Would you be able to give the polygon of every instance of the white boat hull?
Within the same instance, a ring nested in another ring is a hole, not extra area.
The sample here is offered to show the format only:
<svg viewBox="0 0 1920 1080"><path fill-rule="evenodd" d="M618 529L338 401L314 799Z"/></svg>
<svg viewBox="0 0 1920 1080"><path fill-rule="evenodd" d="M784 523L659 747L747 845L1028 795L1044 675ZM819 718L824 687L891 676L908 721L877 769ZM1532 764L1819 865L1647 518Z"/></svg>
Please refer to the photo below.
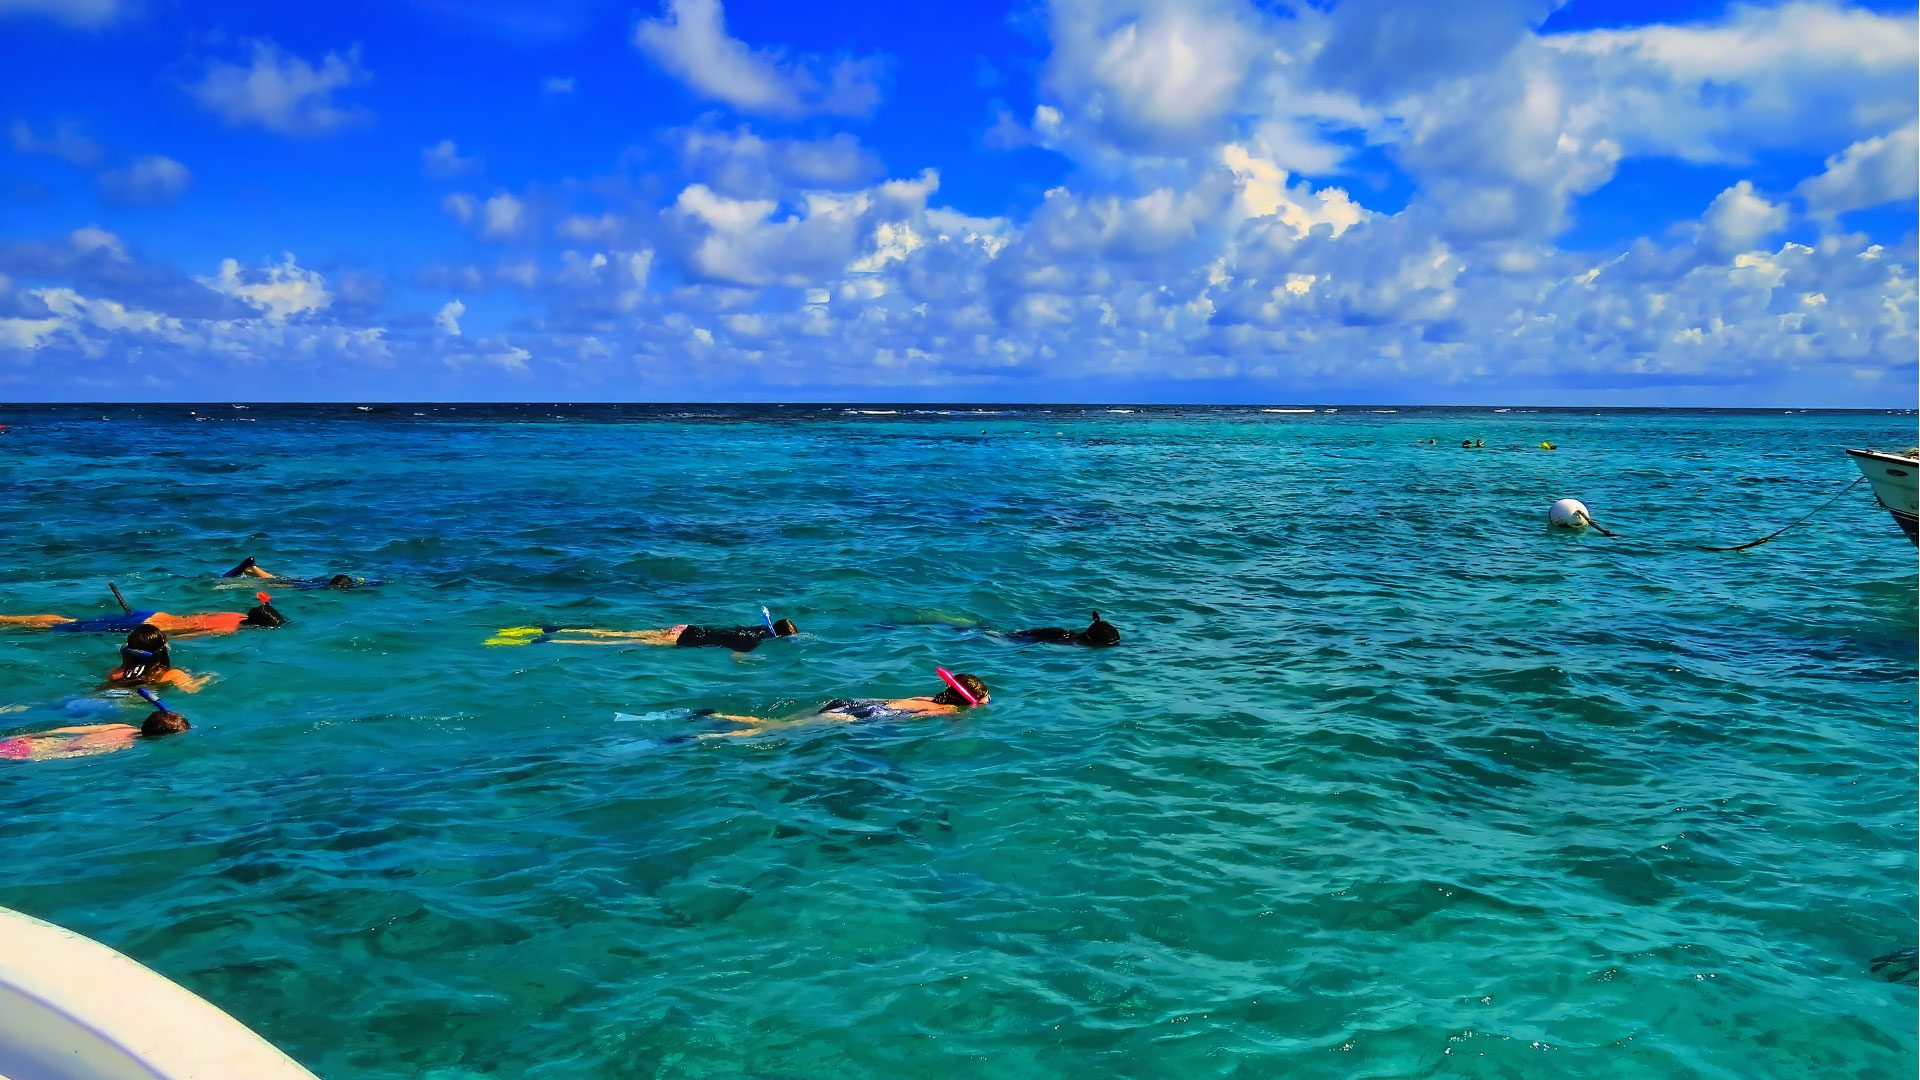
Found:
<svg viewBox="0 0 1920 1080"><path fill-rule="evenodd" d="M0 1076L13 1080L316 1080L312 1074L215 1006L112 949L54 925L0 907Z"/></svg>
<svg viewBox="0 0 1920 1080"><path fill-rule="evenodd" d="M1920 491L1920 459L1899 455L1852 449L1845 451L1871 485L1878 500L1892 515L1910 540L1920 545Z"/></svg>

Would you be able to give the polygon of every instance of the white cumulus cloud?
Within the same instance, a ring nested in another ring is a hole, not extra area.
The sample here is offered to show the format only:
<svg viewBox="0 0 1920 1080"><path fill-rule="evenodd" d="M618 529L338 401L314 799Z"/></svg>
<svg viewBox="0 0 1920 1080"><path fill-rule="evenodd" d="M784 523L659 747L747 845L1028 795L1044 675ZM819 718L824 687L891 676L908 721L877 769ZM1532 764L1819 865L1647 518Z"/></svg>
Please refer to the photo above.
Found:
<svg viewBox="0 0 1920 1080"><path fill-rule="evenodd" d="M101 192L109 201L128 206L164 206L176 202L191 184L192 173L180 162L162 155L147 155L135 159L124 168L105 171L99 177Z"/></svg>
<svg viewBox="0 0 1920 1080"><path fill-rule="evenodd" d="M486 200L481 207L481 234L491 239L501 240L511 238L522 230L525 213L524 203L513 195L503 192Z"/></svg>
<svg viewBox="0 0 1920 1080"><path fill-rule="evenodd" d="M1920 191L1920 141L1916 137L1916 125L1912 120L1894 132L1856 142L1839 155L1827 158L1825 171L1803 182L1797 190L1811 212L1825 216L1914 198Z"/></svg>
<svg viewBox="0 0 1920 1080"><path fill-rule="evenodd" d="M98 144L81 133L77 126L68 121L59 121L49 135L39 135L24 121L17 120L10 127L11 143L19 153L55 156L76 165L86 166L96 164L104 153Z"/></svg>
<svg viewBox="0 0 1920 1080"><path fill-rule="evenodd" d="M292 136L319 136L368 120L369 114L364 109L335 102L335 95L340 91L369 81L371 77L360 64L358 47L328 52L316 63L288 53L273 42L253 41L247 62L220 61L209 64L199 79L188 86L189 93L203 106L233 126L254 125Z"/></svg>
<svg viewBox="0 0 1920 1080"><path fill-rule="evenodd" d="M1715 198L1703 216L1696 234L1697 240L1703 250L1723 258L1754 249L1786 225L1789 216L1785 206L1773 203L1755 191L1750 181L1744 180L1723 191Z"/></svg>
<svg viewBox="0 0 1920 1080"><path fill-rule="evenodd" d="M1241 0L1181 3L1069 0L1052 6L1053 49L1043 83L1057 103L1068 103L1070 115L1104 132L1124 146L1151 152L1189 147L1211 135L1236 102L1257 53L1256 16ZM1053 119L1036 113L1034 129L1044 140L1060 115L1056 109Z"/></svg>
<svg viewBox="0 0 1920 1080"><path fill-rule="evenodd" d="M279 264L268 263L257 268L243 268L237 259L223 259L216 275L197 279L209 288L236 298L261 311L269 321L283 321L291 317L319 312L331 305L332 297L319 273L299 267L292 253L286 253Z"/></svg>
<svg viewBox="0 0 1920 1080"><path fill-rule="evenodd" d="M458 320L466 309L464 303L457 299L449 301L441 307L434 321L441 333L451 337L457 337L462 335Z"/></svg>
<svg viewBox="0 0 1920 1080"><path fill-rule="evenodd" d="M422 151L422 168L427 176L437 178L451 178L475 171L479 166L479 160L472 158L462 157L455 142L451 139L444 139Z"/></svg>
<svg viewBox="0 0 1920 1080"><path fill-rule="evenodd" d="M82 29L99 29L115 21L127 13L128 5L119 0L0 0L0 17L11 15L37 15L50 17Z"/></svg>
<svg viewBox="0 0 1920 1080"><path fill-rule="evenodd" d="M658 64L699 96L724 103L742 112L782 118L814 114L865 116L878 104L880 65L873 59L844 58L828 64L817 57L791 57L775 50L757 49L728 34L720 0L668 0L660 17L640 22L633 41Z"/></svg>

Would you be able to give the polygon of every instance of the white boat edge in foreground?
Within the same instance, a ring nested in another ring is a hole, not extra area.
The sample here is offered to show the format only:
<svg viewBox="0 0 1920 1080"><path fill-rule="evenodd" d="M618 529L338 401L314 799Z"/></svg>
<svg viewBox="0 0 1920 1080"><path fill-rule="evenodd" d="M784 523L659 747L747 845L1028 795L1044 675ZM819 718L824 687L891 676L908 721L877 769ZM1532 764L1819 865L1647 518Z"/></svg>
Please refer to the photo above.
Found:
<svg viewBox="0 0 1920 1080"><path fill-rule="evenodd" d="M314 1075L223 1011L115 950L61 927L0 907L0 1076L17 1080L315 1080Z"/></svg>
<svg viewBox="0 0 1920 1080"><path fill-rule="evenodd" d="M1846 453L1868 481L1881 505L1890 512L1910 540L1920 545L1920 490L1920 461L1912 456L1864 450L1848 449Z"/></svg>

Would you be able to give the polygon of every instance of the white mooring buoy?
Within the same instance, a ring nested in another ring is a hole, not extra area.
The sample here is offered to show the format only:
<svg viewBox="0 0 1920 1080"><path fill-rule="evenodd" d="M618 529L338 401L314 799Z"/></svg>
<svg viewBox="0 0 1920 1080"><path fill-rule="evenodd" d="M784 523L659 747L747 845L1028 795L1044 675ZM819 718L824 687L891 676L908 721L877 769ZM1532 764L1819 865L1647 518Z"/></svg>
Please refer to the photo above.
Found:
<svg viewBox="0 0 1920 1080"><path fill-rule="evenodd" d="M1587 528L1592 522L1588 509L1581 501L1570 498L1565 498L1553 503L1549 510L1548 516L1549 524L1556 527L1579 530Z"/></svg>

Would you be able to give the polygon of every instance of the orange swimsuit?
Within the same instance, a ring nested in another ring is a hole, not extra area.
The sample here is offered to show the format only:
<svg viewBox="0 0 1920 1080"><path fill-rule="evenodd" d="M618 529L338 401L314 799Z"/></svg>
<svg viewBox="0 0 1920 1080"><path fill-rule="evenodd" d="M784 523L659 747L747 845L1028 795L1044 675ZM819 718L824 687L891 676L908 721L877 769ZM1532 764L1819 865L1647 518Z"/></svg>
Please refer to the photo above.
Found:
<svg viewBox="0 0 1920 1080"><path fill-rule="evenodd" d="M246 617L242 612L219 612L180 616L157 612L148 619L149 623L164 632L175 635L202 634L221 634L234 632L239 629Z"/></svg>

